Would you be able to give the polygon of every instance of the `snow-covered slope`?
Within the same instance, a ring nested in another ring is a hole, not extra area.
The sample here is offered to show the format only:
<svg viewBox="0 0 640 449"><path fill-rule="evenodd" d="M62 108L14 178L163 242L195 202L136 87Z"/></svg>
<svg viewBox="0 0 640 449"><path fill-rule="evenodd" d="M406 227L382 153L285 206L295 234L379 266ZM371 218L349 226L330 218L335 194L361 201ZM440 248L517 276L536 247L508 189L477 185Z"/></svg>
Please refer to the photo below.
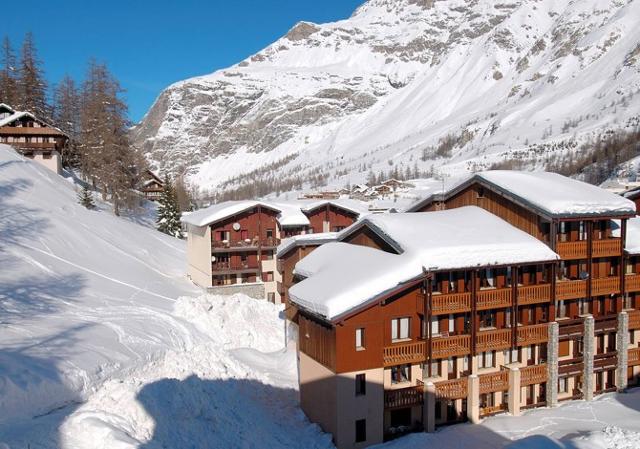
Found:
<svg viewBox="0 0 640 449"><path fill-rule="evenodd" d="M192 181L205 189L217 186L232 178L263 168L258 177L285 181L299 176L323 174L336 186L363 181L368 173L397 168L441 169L446 174L456 174L507 159L525 160L528 165L542 165L577 149L580 144L605 130L637 127L640 107L640 2L631 0L511 0L503 3L486 0L369 0L346 20L322 25L300 22L288 34L259 53L230 68L174 84L164 91L132 135L156 167L172 171L189 167ZM230 188L243 184L240 180L223 187Z"/></svg>

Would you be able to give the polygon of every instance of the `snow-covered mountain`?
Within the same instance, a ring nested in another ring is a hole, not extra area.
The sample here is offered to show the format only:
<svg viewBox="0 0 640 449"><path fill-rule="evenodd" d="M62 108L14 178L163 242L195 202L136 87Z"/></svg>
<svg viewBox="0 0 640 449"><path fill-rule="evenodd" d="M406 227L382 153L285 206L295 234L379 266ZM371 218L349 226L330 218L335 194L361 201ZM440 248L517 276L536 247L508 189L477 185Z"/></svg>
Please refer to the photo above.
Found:
<svg viewBox="0 0 640 449"><path fill-rule="evenodd" d="M229 189L259 179L325 178L334 186L363 181L369 171L388 171L393 168L428 171L438 170L449 176L512 159L539 167L579 150L581 144L608 130L635 128L640 122L640 2L636 0L440 0L368 0L346 20L319 25L302 21L271 46L230 68L174 84L163 91L141 123L133 129L133 139L157 169L170 171L189 170L191 180L200 187Z"/></svg>

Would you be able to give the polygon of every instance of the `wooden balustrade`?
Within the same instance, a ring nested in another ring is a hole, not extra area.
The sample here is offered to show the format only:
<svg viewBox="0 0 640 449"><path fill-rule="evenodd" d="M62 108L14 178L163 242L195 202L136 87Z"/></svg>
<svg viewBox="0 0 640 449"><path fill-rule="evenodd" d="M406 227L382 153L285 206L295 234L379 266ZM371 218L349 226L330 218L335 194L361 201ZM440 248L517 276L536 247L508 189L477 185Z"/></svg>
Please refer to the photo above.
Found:
<svg viewBox="0 0 640 449"><path fill-rule="evenodd" d="M609 257L620 256L622 251L621 242L620 238L610 238L612 239L598 240L593 240L592 245L592 257Z"/></svg>
<svg viewBox="0 0 640 449"><path fill-rule="evenodd" d="M541 364L539 365L534 365L520 368L520 375L521 373L520 382L521 386L526 386L534 384L540 384L546 382L548 374L547 371L547 364Z"/></svg>
<svg viewBox="0 0 640 449"><path fill-rule="evenodd" d="M425 361L425 341L420 341L418 342L412 342L403 344L401 343L395 344L391 346L384 347L383 352L383 361L385 367L399 364L418 363Z"/></svg>
<svg viewBox="0 0 640 449"><path fill-rule="evenodd" d="M517 329L517 346L526 346L534 344L538 344L546 342L548 339L548 324L537 324L539 325L523 326L519 326Z"/></svg>
<svg viewBox="0 0 640 449"><path fill-rule="evenodd" d="M511 347L511 329L501 329L497 330L492 330L480 331L477 333L476 344L476 352L484 352L490 350L502 350Z"/></svg>
<svg viewBox="0 0 640 449"><path fill-rule="evenodd" d="M592 288L591 286L593 296L613 294L620 294L620 276L612 276L612 277L600 278L592 279Z"/></svg>
<svg viewBox="0 0 640 449"><path fill-rule="evenodd" d="M471 343L471 339L470 335L456 335L458 336L438 337L432 339L432 358L446 358L456 356L466 355L470 353Z"/></svg>
<svg viewBox="0 0 640 449"><path fill-rule="evenodd" d="M480 394L490 393L491 392L504 391L509 389L509 370L502 370L498 372L483 374L479 375L479 384Z"/></svg>
<svg viewBox="0 0 640 449"><path fill-rule="evenodd" d="M561 300L584 298L587 292L587 282L584 280L575 280L573 281L558 281L556 285L556 299Z"/></svg>
<svg viewBox="0 0 640 449"><path fill-rule="evenodd" d="M628 292L635 292L640 291L640 275L636 274L625 275L625 290Z"/></svg>
<svg viewBox="0 0 640 449"><path fill-rule="evenodd" d="M462 313L470 311L471 307L471 293L453 293L449 294L432 294L432 312L434 315L445 314Z"/></svg>
<svg viewBox="0 0 640 449"><path fill-rule="evenodd" d="M468 378L464 378L451 380L439 382L435 383L436 397L440 398L453 400L466 398L468 393Z"/></svg>
<svg viewBox="0 0 640 449"><path fill-rule="evenodd" d="M629 321L629 329L631 330L635 330L640 329L640 311L638 310L629 310L628 312L627 310Z"/></svg>
<svg viewBox="0 0 640 449"><path fill-rule="evenodd" d="M540 285L524 286L518 287L518 296L517 300L519 305L525 305L550 302L551 296L551 284L542 284Z"/></svg>
<svg viewBox="0 0 640 449"><path fill-rule="evenodd" d="M396 408L407 407L423 404L423 394L424 388L422 384L418 384L418 385L410 387L391 390L386 390L384 393L384 404L385 408Z"/></svg>
<svg viewBox="0 0 640 449"><path fill-rule="evenodd" d="M640 348L634 348L628 350L628 367L640 365Z"/></svg>
<svg viewBox="0 0 640 449"><path fill-rule="evenodd" d="M503 288L501 289L493 289L481 290L477 292L477 310L485 310L489 309L510 307L512 303L512 292L511 288Z"/></svg>
<svg viewBox="0 0 640 449"><path fill-rule="evenodd" d="M617 367L617 352L615 351L601 354L595 354L594 357L593 366L594 372L596 372L614 369Z"/></svg>
<svg viewBox="0 0 640 449"><path fill-rule="evenodd" d="M481 407L480 406L479 413L480 417L486 417L507 411L508 407L504 404L499 404L491 406Z"/></svg>
<svg viewBox="0 0 640 449"><path fill-rule="evenodd" d="M583 259L587 257L587 241L579 241L575 242L557 242L556 252L560 255L561 259L567 260L574 259Z"/></svg>
<svg viewBox="0 0 640 449"><path fill-rule="evenodd" d="M229 248L246 248L269 247L276 247L279 243L279 239L271 237L260 239L256 237L251 239L237 240L226 240L220 241L216 240L212 240L212 249Z"/></svg>

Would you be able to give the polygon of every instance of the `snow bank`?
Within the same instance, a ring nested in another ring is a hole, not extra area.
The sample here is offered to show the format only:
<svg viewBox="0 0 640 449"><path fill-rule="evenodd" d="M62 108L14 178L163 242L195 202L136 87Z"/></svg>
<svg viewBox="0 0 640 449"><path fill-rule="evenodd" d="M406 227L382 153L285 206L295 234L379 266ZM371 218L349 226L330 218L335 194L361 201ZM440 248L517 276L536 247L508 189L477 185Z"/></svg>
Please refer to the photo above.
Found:
<svg viewBox="0 0 640 449"><path fill-rule="evenodd" d="M640 217L635 217L627 220L627 229L625 245L625 250L630 254L635 255L640 254Z"/></svg>

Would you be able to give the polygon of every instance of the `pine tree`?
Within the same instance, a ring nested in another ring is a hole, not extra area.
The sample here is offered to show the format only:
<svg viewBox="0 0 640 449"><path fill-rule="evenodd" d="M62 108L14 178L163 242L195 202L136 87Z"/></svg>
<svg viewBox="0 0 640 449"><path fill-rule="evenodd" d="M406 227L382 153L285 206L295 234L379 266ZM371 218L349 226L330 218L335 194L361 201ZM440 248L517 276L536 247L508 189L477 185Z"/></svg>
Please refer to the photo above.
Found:
<svg viewBox="0 0 640 449"><path fill-rule="evenodd" d="M183 238L180 220L181 216L175 191L172 183L167 175L164 180L164 187L159 202L157 217L157 229L161 232L179 238Z"/></svg>
<svg viewBox="0 0 640 449"><path fill-rule="evenodd" d="M89 210L95 209L95 204L93 200L93 194L85 184L82 189L78 193L78 197L79 203Z"/></svg>
<svg viewBox="0 0 640 449"><path fill-rule="evenodd" d="M2 43L0 51L1 52L0 59L0 102L7 104L12 107L17 107L17 67L15 55L9 39L6 35Z"/></svg>
<svg viewBox="0 0 640 449"><path fill-rule="evenodd" d="M32 113L37 116L46 120L50 119L51 113L46 97L47 85L41 63L38 57L32 33L26 34L21 51L21 58L19 67L18 90L18 108Z"/></svg>

